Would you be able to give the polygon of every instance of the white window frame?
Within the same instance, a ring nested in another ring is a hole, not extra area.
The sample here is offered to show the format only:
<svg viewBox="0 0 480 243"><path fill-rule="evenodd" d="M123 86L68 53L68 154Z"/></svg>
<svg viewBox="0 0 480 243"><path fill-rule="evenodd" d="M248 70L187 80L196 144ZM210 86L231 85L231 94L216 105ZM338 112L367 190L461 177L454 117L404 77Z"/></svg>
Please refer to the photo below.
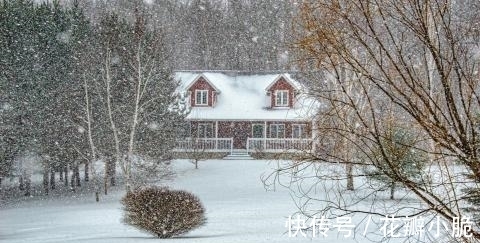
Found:
<svg viewBox="0 0 480 243"><path fill-rule="evenodd" d="M213 136L213 124L211 123L198 123L197 128L197 137L200 138L212 138ZM210 131L210 136L208 136L208 131ZM199 127L204 126L203 130ZM205 134L201 134L202 130L204 133Z"/></svg>
<svg viewBox="0 0 480 243"><path fill-rule="evenodd" d="M252 137L255 138L264 138L265 134L265 125L260 123L256 123L252 124ZM256 126L261 126L262 128L262 132L261 137L255 137L254 134L255 134L254 131L255 131L254 128Z"/></svg>
<svg viewBox="0 0 480 243"><path fill-rule="evenodd" d="M208 105L208 96L209 90L195 90L195 105ZM200 99L197 98L201 97L200 98ZM202 101L206 100L205 101L205 102Z"/></svg>
<svg viewBox="0 0 480 243"><path fill-rule="evenodd" d="M285 132L286 134L285 126L286 128L285 124L270 124L270 131L269 129L270 138L285 138ZM279 136L280 132L279 126L280 127L284 127L282 128L283 134L283 136ZM277 127L275 129L275 136L271 136L273 135L272 131L273 133L273 127Z"/></svg>
<svg viewBox="0 0 480 243"><path fill-rule="evenodd" d="M275 93L275 106L284 107L290 106L289 105L289 91L287 90L276 90Z"/></svg>
<svg viewBox="0 0 480 243"><path fill-rule="evenodd" d="M293 124L292 127L292 138L300 139L303 138L308 138L308 136L306 128L307 127L306 124ZM295 131L297 127L299 132L298 135L299 136L296 136Z"/></svg>

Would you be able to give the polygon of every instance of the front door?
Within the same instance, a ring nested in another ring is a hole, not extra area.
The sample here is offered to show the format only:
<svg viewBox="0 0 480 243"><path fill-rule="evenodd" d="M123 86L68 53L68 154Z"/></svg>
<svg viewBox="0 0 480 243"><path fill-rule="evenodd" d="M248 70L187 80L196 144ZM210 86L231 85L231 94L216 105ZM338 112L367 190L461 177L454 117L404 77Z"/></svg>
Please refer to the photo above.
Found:
<svg viewBox="0 0 480 243"><path fill-rule="evenodd" d="M235 122L233 128L233 148L236 149L246 149L246 142L248 137L250 133L250 124L247 122Z"/></svg>

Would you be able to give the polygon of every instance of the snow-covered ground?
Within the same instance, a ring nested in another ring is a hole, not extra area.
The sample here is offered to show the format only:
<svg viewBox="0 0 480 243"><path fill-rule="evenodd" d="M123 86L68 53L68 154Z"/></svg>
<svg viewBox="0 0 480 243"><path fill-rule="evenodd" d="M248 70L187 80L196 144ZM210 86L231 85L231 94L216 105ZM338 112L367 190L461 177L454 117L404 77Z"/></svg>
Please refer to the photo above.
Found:
<svg viewBox="0 0 480 243"><path fill-rule="evenodd" d="M207 224L202 227L183 236L172 239L162 240L162 242L269 242L361 242L365 240L362 235L357 233L356 238L345 238L340 234L329 232L328 237L305 238L299 234L295 237L289 237L285 226L289 215L293 214L297 209L288 190L280 187L273 191L267 191L264 187L261 180L262 175L271 173L277 162L257 160L245 161L211 160L200 163L200 168L195 170L192 164L184 160L174 161L174 169L177 175L175 179L168 183L171 188L187 190L199 196L207 211ZM4 205L0 210L0 241L9 242L150 242L158 239L148 234L126 225L121 222L122 213L120 201L124 190L117 190L102 198L100 203L95 203L92 195L77 198L53 199L40 200L35 198L17 203Z"/></svg>

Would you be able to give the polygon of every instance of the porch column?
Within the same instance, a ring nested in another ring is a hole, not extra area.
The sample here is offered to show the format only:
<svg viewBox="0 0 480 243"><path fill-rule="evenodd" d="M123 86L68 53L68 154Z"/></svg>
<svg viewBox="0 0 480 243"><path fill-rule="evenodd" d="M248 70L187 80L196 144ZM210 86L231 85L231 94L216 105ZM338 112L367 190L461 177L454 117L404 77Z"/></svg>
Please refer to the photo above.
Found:
<svg viewBox="0 0 480 243"><path fill-rule="evenodd" d="M264 136L263 143L263 149L266 150L266 146L267 130L267 121L265 121L264 124L264 134L263 138Z"/></svg>
<svg viewBox="0 0 480 243"><path fill-rule="evenodd" d="M196 128L192 127L194 126L193 121L189 121L189 138L186 143L186 148L184 149L193 149L195 145L195 143L198 143L198 127ZM195 133L197 134L194 134Z"/></svg>
<svg viewBox="0 0 480 243"><path fill-rule="evenodd" d="M215 149L218 150L218 121L219 120L215 121Z"/></svg>
<svg viewBox="0 0 480 243"><path fill-rule="evenodd" d="M313 154L316 154L317 150L317 146L316 141L318 131L317 124L317 120L316 116L310 121L311 131L311 141L312 150Z"/></svg>

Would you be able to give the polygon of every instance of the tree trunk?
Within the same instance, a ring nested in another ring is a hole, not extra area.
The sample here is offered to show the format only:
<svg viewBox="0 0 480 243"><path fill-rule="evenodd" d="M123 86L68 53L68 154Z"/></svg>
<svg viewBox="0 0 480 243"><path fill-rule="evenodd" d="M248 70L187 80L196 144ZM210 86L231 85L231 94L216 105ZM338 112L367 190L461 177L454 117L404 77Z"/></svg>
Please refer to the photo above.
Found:
<svg viewBox="0 0 480 243"><path fill-rule="evenodd" d="M64 177L63 179L63 167L60 167L59 176L59 181L63 181Z"/></svg>
<svg viewBox="0 0 480 243"><path fill-rule="evenodd" d="M104 194L107 195L108 193L108 183L110 171L109 167L110 167L111 154L107 154L106 157L104 164L104 181L103 179L104 187Z"/></svg>
<svg viewBox="0 0 480 243"><path fill-rule="evenodd" d="M353 168L353 164L349 163L346 164L347 180L347 190L349 190L353 191L354 189L354 185Z"/></svg>
<svg viewBox="0 0 480 243"><path fill-rule="evenodd" d="M111 128L112 129L113 137L115 144L115 163L121 163L120 166L121 166L124 173L125 175L126 173L126 168L124 162L120 162L121 157L120 148L120 141L118 136L118 132L113 116L113 111L111 101L111 91L110 83L111 85L110 66L111 57L110 54L111 54L109 48L107 48L107 57L105 60L105 82L107 87L106 88L106 94L107 110ZM107 180L105 180L105 193L107 189ZM114 179L111 182L115 183ZM108 171L109 170L106 170L106 175ZM110 156L107 157L110 158Z"/></svg>
<svg viewBox="0 0 480 243"><path fill-rule="evenodd" d="M64 176L64 184L67 188L68 186L68 164L66 164L63 168L64 174L63 172Z"/></svg>
<svg viewBox="0 0 480 243"><path fill-rule="evenodd" d="M45 164L43 170L43 187L45 195L48 195L49 191L49 174L50 170L48 165Z"/></svg>
<svg viewBox="0 0 480 243"><path fill-rule="evenodd" d="M124 167L126 167L124 175L124 181L126 192L129 193L131 192L131 176L130 172L131 172L130 168L131 164L131 160L130 160L132 156L133 155L129 154L126 159L127 161L123 163L127 165Z"/></svg>
<svg viewBox="0 0 480 243"><path fill-rule="evenodd" d="M75 191L75 175L73 167L72 169L72 173L70 177L70 187L72 191Z"/></svg>
<svg viewBox="0 0 480 243"><path fill-rule="evenodd" d="M393 182L391 183L390 192L390 199L393 200L394 200L395 185L395 182Z"/></svg>
<svg viewBox="0 0 480 243"><path fill-rule="evenodd" d="M95 190L95 198L97 203L99 200L99 195L100 187L98 177L98 175L96 175L95 164L97 157L97 156L92 136L92 120L90 116L91 112L90 111L90 101L89 97L87 81L85 72L83 76L84 80L85 102L86 108L85 110L87 119L87 123L88 139L91 151L91 158L86 160L85 162L84 175L85 182L89 181L89 172L90 168L89 164L92 162L91 169L92 167L93 177L93 182Z"/></svg>
<svg viewBox="0 0 480 243"><path fill-rule="evenodd" d="M105 164L105 176L104 181L105 191L107 191L108 185L109 180L110 182L110 186L115 186L116 184L115 174L116 169L116 165L115 160L112 156L107 156L107 158Z"/></svg>
<svg viewBox="0 0 480 243"><path fill-rule="evenodd" d="M108 177L106 174L104 177L104 194L107 195L108 193Z"/></svg>
<svg viewBox="0 0 480 243"><path fill-rule="evenodd" d="M109 168L108 172L110 180L110 186L115 186L116 184L115 177L116 173L116 163L114 159L110 159L108 163L109 163L108 169Z"/></svg>
<svg viewBox="0 0 480 243"><path fill-rule="evenodd" d="M143 81L144 77L143 77L141 53L142 51L141 44L139 41L138 48L136 54L136 73L137 71L135 97L134 101L135 103L132 120L130 127L130 133L129 137L127 158L126 161L123 161L124 169L124 173L125 187L127 193L131 191L131 169L132 163L135 147L135 139L140 113L140 101L142 98L142 93L143 93L142 89Z"/></svg>
<svg viewBox="0 0 480 243"><path fill-rule="evenodd" d="M51 189L55 189L55 170L52 166L50 173L50 187Z"/></svg>
<svg viewBox="0 0 480 243"><path fill-rule="evenodd" d="M24 178L23 172L21 176L20 174L19 181L19 190L23 190L22 191L25 189Z"/></svg>
<svg viewBox="0 0 480 243"><path fill-rule="evenodd" d="M85 162L84 175L84 181L87 182L89 181L89 161L87 161Z"/></svg>
<svg viewBox="0 0 480 243"><path fill-rule="evenodd" d="M115 173L113 172L110 177L110 186L115 186L116 184L116 180ZM115 169L115 164L113 166Z"/></svg>
<svg viewBox="0 0 480 243"><path fill-rule="evenodd" d="M31 196L31 180L30 175L26 175L24 181L25 179L25 194L23 195L27 196Z"/></svg>
<svg viewBox="0 0 480 243"><path fill-rule="evenodd" d="M74 168L74 175L76 183L76 186L79 187L81 186L80 174L79 169L79 165L77 162Z"/></svg>

